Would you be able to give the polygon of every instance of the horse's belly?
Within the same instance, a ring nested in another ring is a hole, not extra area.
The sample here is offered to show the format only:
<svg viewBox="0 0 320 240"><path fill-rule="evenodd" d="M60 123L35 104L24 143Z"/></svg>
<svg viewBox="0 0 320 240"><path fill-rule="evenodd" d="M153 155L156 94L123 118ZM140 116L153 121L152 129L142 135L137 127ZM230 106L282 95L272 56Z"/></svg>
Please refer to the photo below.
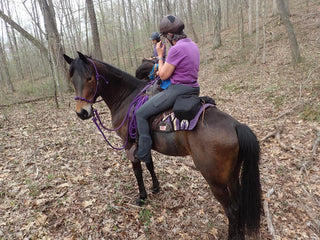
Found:
<svg viewBox="0 0 320 240"><path fill-rule="evenodd" d="M153 142L153 150L154 150L160 153L171 156L185 156L189 155L190 151L186 148L187 144L186 140L185 131L179 131L177 132L164 133L162 132L156 132L152 134Z"/></svg>

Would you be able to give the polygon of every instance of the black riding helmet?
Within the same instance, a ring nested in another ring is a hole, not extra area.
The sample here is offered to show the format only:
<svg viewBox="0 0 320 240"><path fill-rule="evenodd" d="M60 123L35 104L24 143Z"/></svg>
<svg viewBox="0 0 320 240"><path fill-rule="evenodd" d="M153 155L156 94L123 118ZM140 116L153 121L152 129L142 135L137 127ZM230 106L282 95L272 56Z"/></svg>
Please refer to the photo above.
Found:
<svg viewBox="0 0 320 240"><path fill-rule="evenodd" d="M179 34L181 34L182 33L185 26L184 25L183 21L179 18L173 15L168 15L164 17L163 17L160 23L160 27L159 25L161 35L164 35L168 33Z"/></svg>

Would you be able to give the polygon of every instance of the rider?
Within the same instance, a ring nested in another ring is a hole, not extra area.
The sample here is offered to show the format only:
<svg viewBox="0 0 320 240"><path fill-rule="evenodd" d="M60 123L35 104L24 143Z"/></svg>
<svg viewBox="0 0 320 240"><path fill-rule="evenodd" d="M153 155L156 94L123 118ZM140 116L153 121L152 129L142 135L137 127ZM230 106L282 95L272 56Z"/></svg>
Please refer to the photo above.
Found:
<svg viewBox="0 0 320 240"><path fill-rule="evenodd" d="M153 43L153 54L152 58L153 58L155 63L158 63L158 59L157 58L158 56L156 48L158 42L160 42L160 34L157 32L153 32L150 37L150 41L151 39ZM165 59L166 55L166 49L165 47L163 58Z"/></svg>
<svg viewBox="0 0 320 240"><path fill-rule="evenodd" d="M150 134L150 128L148 120L152 116L170 108L173 106L178 95L199 95L200 88L198 82L198 74L200 62L200 55L198 47L183 31L184 27L183 21L178 17L171 15L167 15L160 21L160 29L161 35L167 39L171 43L172 47L170 48L165 64L163 60L166 45L161 43L161 41L157 43L156 50L158 55L159 65L158 75L162 80L170 78L171 80L171 85L165 90L151 97L145 104L140 107L136 113L137 126L139 135L138 149L135 153L135 158L144 162L151 162L151 154L152 140Z"/></svg>

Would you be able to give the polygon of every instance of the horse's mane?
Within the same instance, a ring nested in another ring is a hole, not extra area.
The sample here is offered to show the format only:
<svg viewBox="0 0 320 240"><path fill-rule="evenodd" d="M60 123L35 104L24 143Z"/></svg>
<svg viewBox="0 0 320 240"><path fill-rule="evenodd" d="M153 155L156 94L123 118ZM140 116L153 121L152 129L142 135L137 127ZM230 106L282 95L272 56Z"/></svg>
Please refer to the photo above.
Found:
<svg viewBox="0 0 320 240"><path fill-rule="evenodd" d="M117 79L121 79L124 80L127 85L131 85L132 84L135 86L140 83L141 83L141 81L132 75L114 66L104 62L100 60L98 60L86 55L84 55L85 57L103 65L106 68L101 71L99 68L99 73L102 74L102 71L105 71L113 76ZM84 62L81 58L76 58L71 65L69 72L71 78L75 70L76 70L81 74L85 74L89 69L89 65Z"/></svg>

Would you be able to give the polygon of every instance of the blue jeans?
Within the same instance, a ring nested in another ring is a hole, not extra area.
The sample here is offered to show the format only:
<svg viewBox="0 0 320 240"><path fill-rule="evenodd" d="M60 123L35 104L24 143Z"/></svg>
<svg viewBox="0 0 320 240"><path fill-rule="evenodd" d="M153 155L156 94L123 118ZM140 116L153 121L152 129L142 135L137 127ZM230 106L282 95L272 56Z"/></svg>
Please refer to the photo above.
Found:
<svg viewBox="0 0 320 240"><path fill-rule="evenodd" d="M171 84L168 88L160 92L153 96L145 103L140 107L136 113L137 126L139 135L138 149L135 155L139 159L143 161L150 155L150 151L152 146L152 141L150 133L149 119L150 117L166 110L173 107L175 101L178 95L199 95L200 90L199 87L194 87L183 85L175 85Z"/></svg>

